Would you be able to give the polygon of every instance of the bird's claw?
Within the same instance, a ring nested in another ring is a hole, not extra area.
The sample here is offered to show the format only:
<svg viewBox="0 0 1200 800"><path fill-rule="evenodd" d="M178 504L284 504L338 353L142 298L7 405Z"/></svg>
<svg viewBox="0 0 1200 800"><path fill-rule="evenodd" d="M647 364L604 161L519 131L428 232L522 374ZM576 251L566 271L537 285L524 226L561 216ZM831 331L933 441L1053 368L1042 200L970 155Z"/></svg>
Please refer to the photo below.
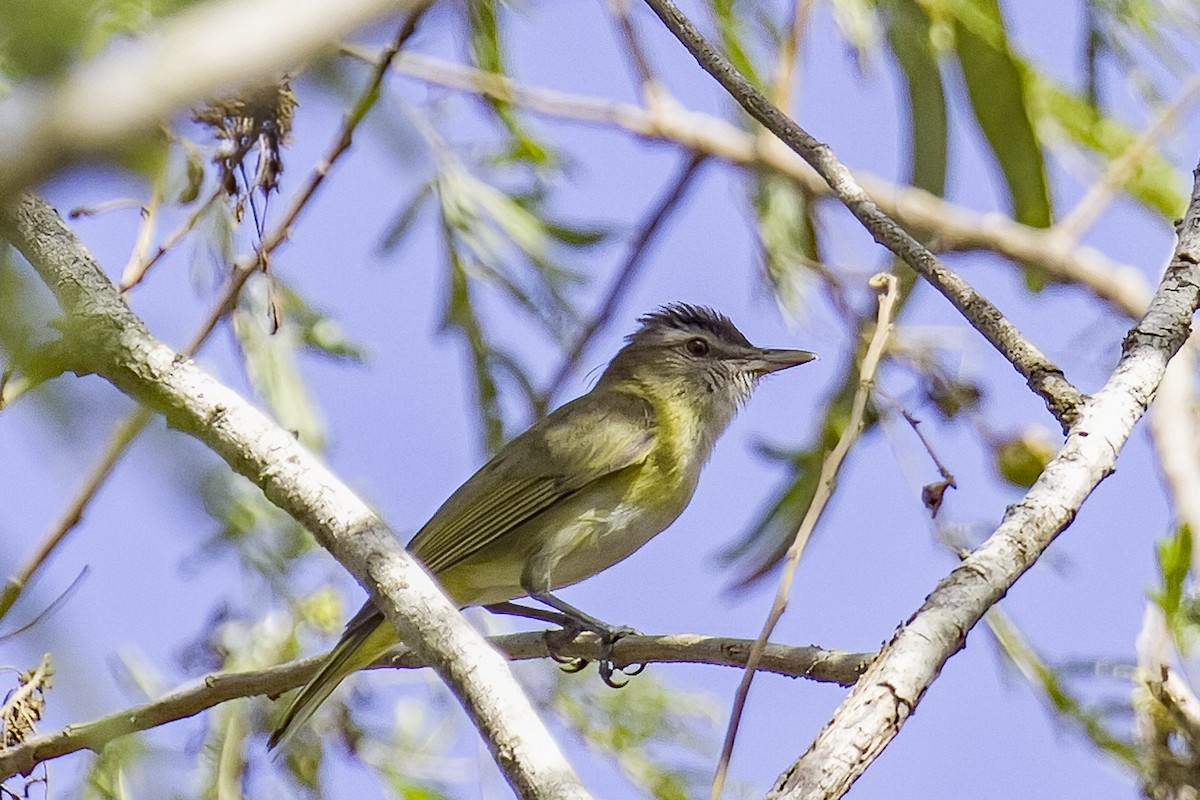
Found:
<svg viewBox="0 0 1200 800"><path fill-rule="evenodd" d="M544 632L543 637L547 647L548 654L552 660L561 665L563 671L572 674L582 671L590 663L587 658L564 656L559 652L561 648L569 644L582 632L582 628L574 626L565 626L555 630L548 630Z"/></svg>
<svg viewBox="0 0 1200 800"><path fill-rule="evenodd" d="M618 640L629 635L634 635L638 632L631 627L609 627L603 630L592 630L600 639L599 657L596 659L601 680L610 688L621 688L629 682L618 680L613 677L618 673L629 676L640 674L646 667L645 663L617 667L612 657L613 647ZM565 626L557 630L545 632L544 637L550 657L562 666L563 671L574 674L581 671L590 664L590 660L580 657L563 656L559 651L586 629L581 626Z"/></svg>

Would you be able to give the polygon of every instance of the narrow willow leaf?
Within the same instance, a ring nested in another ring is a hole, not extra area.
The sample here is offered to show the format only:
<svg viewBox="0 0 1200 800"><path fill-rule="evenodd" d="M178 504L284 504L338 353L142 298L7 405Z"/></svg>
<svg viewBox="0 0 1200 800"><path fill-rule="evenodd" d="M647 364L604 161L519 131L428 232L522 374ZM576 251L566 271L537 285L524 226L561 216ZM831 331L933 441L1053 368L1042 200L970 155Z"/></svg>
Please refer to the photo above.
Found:
<svg viewBox="0 0 1200 800"><path fill-rule="evenodd" d="M804 191L793 181L774 173L760 173L755 183L754 203L756 212L756 226L766 274L776 296L782 305L795 315L802 308L810 265L821 262L820 252L813 215L814 205Z"/></svg>
<svg viewBox="0 0 1200 800"><path fill-rule="evenodd" d="M913 0L886 0L882 5L887 23L887 41L904 77L909 101L908 111L911 148L910 184L939 196L944 193L948 152L948 136L946 98L938 61L938 54L931 39L931 21L924 9Z"/></svg>
<svg viewBox="0 0 1200 800"><path fill-rule="evenodd" d="M974 115L1004 175L1010 194L1014 217L1021 223L1046 228L1051 222L1051 205L1044 158L1032 121L1025 92L1022 64L1009 47L1002 17L996 0L957 0L947 5L955 16L955 47Z"/></svg>
<svg viewBox="0 0 1200 800"><path fill-rule="evenodd" d="M1102 165L1120 156L1137 140L1138 134L1119 121L1103 113L1085 98L1060 86L1031 68L1026 68L1025 76L1032 109L1039 127L1048 126L1090 154L1102 156ZM1186 177L1156 149L1152 149L1143 159L1124 188L1128 194L1170 222L1182 216L1187 200Z"/></svg>

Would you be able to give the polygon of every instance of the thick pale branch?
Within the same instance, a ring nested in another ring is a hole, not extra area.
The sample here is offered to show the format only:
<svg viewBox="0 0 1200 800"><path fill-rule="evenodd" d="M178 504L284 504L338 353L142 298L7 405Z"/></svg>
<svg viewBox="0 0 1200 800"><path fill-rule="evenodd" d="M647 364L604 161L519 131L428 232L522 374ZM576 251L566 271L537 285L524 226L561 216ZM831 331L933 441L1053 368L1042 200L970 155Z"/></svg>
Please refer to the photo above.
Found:
<svg viewBox="0 0 1200 800"><path fill-rule="evenodd" d="M146 704L116 712L99 719L33 738L0 753L0 782L17 773L28 774L38 763L83 750L98 750L113 739L195 715L211 707L236 698L264 695L273 697L306 683L320 666L323 657L313 657L262 670L212 674L200 679L196 685L174 691ZM700 663L736 667L746 664L752 641L683 634L667 636L629 636L616 643L611 655L617 666L641 663ZM772 644L766 648L759 670L786 676L849 685L860 676L875 654L828 651L813 647L795 647ZM511 660L543 659L549 656L541 631L496 637L490 641ZM402 644L369 668L422 668L428 665ZM596 660L600 655L600 642L588 633L557 651L564 656Z"/></svg>
<svg viewBox="0 0 1200 800"><path fill-rule="evenodd" d="M22 86L0 106L0 197L5 198L44 177L61 162L127 145L131 136L151 132L171 115L207 97L275 79L351 33L389 15L424 4L416 0L343 0L334 4L320 0L214 0L173 16L134 44L111 48L55 84Z"/></svg>
<svg viewBox="0 0 1200 800"><path fill-rule="evenodd" d="M1105 386L1084 405L1062 448L1022 500L1009 508L997 530L938 585L920 608L896 633L804 755L779 778L771 798L839 798L894 737L948 659L964 646L967 634L1072 520L1094 487L1109 474L1134 424L1146 410L1171 358L1186 341L1200 296L1197 266L1200 261L1200 176L1198 172L1188 213L1180 228L1177 251L1143 318L1126 337L1120 362Z"/></svg>
<svg viewBox="0 0 1200 800"><path fill-rule="evenodd" d="M78 239L46 203L29 195L0 212L0 228L34 267L67 313L67 337L83 354L84 364L126 393L163 414L170 425L195 436L262 489L267 497L308 529L361 582L404 640L443 677L487 740L494 758L519 796L533 798L583 798L588 796L510 673L506 663L460 615L418 564L406 553L385 523L296 439L231 390L198 369L194 363L152 337Z"/></svg>

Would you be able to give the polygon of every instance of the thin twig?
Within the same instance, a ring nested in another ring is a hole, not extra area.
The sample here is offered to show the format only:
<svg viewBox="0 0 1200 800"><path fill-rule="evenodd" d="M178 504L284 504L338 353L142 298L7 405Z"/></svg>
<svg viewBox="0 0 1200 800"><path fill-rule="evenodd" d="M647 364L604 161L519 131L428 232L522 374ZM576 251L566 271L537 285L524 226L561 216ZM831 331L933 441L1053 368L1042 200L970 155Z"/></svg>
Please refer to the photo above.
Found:
<svg viewBox="0 0 1200 800"><path fill-rule="evenodd" d="M306 683L321 665L325 656L316 656L260 670L209 674L147 703L115 712L89 722L73 724L61 730L39 736L8 750L0 750L0 782L17 773L28 773L39 763L85 749L97 751L115 738L183 719L233 699L263 695L274 697ZM659 663L698 663L739 668L747 662L752 643L745 639L730 639L688 634L664 636L631 636L620 639L612 648L614 664ZM844 685L852 683L875 655L871 653L854 653L770 644L760 667L765 672ZM488 640L512 661L549 658L543 631L494 636ZM408 648L400 644L367 668L415 669L428 667ZM562 648L562 656L596 659L602 646L597 637L586 633Z"/></svg>
<svg viewBox="0 0 1200 800"><path fill-rule="evenodd" d="M84 484L63 513L59 520L17 573L9 578L0 597L0 619L6 615L34 575L62 543L80 521L86 508L94 498L129 445L144 428L153 414L147 409L139 407L117 426L103 456L90 473Z"/></svg>
<svg viewBox="0 0 1200 800"><path fill-rule="evenodd" d="M89 567L84 566L68 586L52 601L32 618L15 629L4 633L0 633L0 642L14 638L37 626L46 619L54 615L75 592L89 573Z"/></svg>
<svg viewBox="0 0 1200 800"><path fill-rule="evenodd" d="M664 89L655 77L645 50L632 23L629 13L630 0L607 0L607 5L614 23L624 41L626 50L644 102L651 106L657 102L660 94Z"/></svg>
<svg viewBox="0 0 1200 800"><path fill-rule="evenodd" d="M598 310L583 327L541 396L540 403L543 407L550 402L576 368L585 351L598 332L610 321L617 307L643 265L651 243L667 218L679 204L706 157L702 154L695 153L691 155L660 201L648 216L630 247L626 260L615 278Z"/></svg>
<svg viewBox="0 0 1200 800"><path fill-rule="evenodd" d="M898 296L896 276L880 272L870 280L870 286L879 292L876 326L862 363L859 380L845 429L834 448L823 460L815 494L788 550L778 588L770 611L761 631L752 648L741 682L736 692L722 749L713 780L710 795L711 800L719 800L722 794L738 730L750 688L764 648L787 606L796 570L809 539L834 490L837 475L846 456L862 430L867 403L873 390L876 373L892 331L894 309Z"/></svg>
<svg viewBox="0 0 1200 800"><path fill-rule="evenodd" d="M154 234L155 227L164 197L166 176L165 178L165 168L153 177L150 200L141 209L141 222L130 257L122 271L121 286L130 285L137 281L130 278L145 270L140 266L146 259L146 254Z"/></svg>
<svg viewBox="0 0 1200 800"><path fill-rule="evenodd" d="M938 455L920 427L921 420L917 419L900 400L881 390L877 390L875 396L891 404L912 429L939 473L942 481L923 485L921 492L922 502L935 519L940 510L946 489L957 488L956 479Z"/></svg>
<svg viewBox="0 0 1200 800"><path fill-rule="evenodd" d="M152 255L136 262L131 261L123 273L120 285L121 291L128 291L141 282L149 270L168 252L172 249L197 225L199 221L225 193L224 188L218 186L203 203L196 208L181 225L165 237Z"/></svg>
<svg viewBox="0 0 1200 800"><path fill-rule="evenodd" d="M1065 429L1077 416L1084 397L1066 378L1064 374L990 302L881 210L827 145L815 139L775 106L713 46L671 0L645 0L666 26L694 56L702 68L715 78L745 110L818 172L846 207L875 238L934 286L1025 378L1030 388L1044 400L1048 409Z"/></svg>

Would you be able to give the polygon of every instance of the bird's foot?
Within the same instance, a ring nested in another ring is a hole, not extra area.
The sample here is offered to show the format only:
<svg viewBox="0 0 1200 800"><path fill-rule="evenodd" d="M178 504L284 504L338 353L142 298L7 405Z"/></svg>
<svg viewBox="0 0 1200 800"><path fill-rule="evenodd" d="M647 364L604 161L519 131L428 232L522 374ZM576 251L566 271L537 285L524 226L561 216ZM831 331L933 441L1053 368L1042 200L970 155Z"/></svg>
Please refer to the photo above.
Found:
<svg viewBox="0 0 1200 800"><path fill-rule="evenodd" d="M629 626L587 625L576 622L554 631L547 631L544 635L550 657L562 665L562 669L569 673L576 673L582 670L591 662L588 658L563 656L560 652L562 648L571 643L580 633L588 631L596 634L600 640L599 656L596 660L600 677L605 684L612 688L621 688L629 682L613 678L616 673L633 676L641 673L647 667L645 663L628 665L617 667L612 658L613 647L620 638L639 633Z"/></svg>

